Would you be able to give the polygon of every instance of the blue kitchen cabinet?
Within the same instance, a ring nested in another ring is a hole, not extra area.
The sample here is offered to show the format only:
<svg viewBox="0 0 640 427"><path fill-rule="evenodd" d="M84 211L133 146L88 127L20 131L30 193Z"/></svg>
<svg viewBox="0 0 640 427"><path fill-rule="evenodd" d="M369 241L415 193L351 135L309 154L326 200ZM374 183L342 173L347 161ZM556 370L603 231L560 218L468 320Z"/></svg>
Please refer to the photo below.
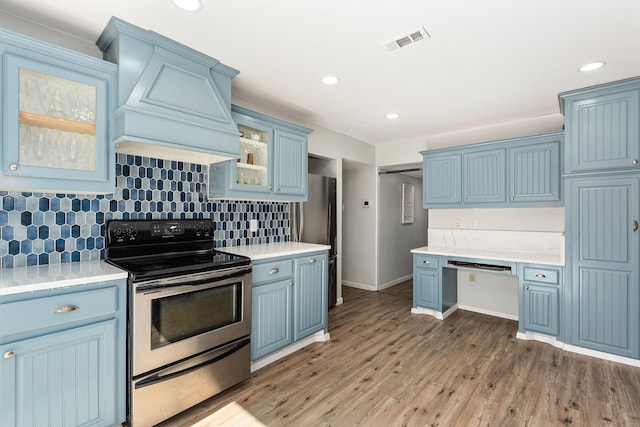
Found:
<svg viewBox="0 0 640 427"><path fill-rule="evenodd" d="M69 192L78 193L112 193L115 188L115 153L111 142L112 134L111 116L114 109L117 67L113 64L0 29L2 102L0 109L2 120L2 148L0 152L0 188L8 190Z"/></svg>
<svg viewBox="0 0 640 427"><path fill-rule="evenodd" d="M422 151L423 159L423 208L517 207L558 206L562 205L561 190L561 147L563 139L563 133L548 134L427 151Z"/></svg>
<svg viewBox="0 0 640 427"><path fill-rule="evenodd" d="M558 336L560 329L560 291L562 287L562 267L518 263L519 289L519 328L521 332L529 331L541 333L552 336Z"/></svg>
<svg viewBox="0 0 640 427"><path fill-rule="evenodd" d="M254 283L252 290L252 320L251 359L256 360L293 342L292 318L293 292L293 278L267 283Z"/></svg>
<svg viewBox="0 0 640 427"><path fill-rule="evenodd" d="M640 170L640 79L637 78L604 85L560 94L561 106L564 110L566 131L566 173L576 173L592 171L623 170Z"/></svg>
<svg viewBox="0 0 640 427"><path fill-rule="evenodd" d="M506 187L505 183L506 169L506 156L504 147L473 152L463 154L462 159L462 186L463 194L462 202L465 204L481 204L504 203L506 199Z"/></svg>
<svg viewBox="0 0 640 427"><path fill-rule="evenodd" d="M414 267L413 272L414 280L413 291L414 307L428 308L442 313L441 275L439 261L440 257L420 254L414 254Z"/></svg>
<svg viewBox="0 0 640 427"><path fill-rule="evenodd" d="M124 422L126 417L125 367L126 345L126 282L122 280L75 286L53 290L16 294L0 297L0 354L4 355L0 362L0 426L28 426L51 425L78 426L82 425L111 426Z"/></svg>
<svg viewBox="0 0 640 427"><path fill-rule="evenodd" d="M326 250L298 256L276 257L253 262L252 283L252 318L251 359L254 361L296 342L312 334L327 329L328 301L328 256Z"/></svg>
<svg viewBox="0 0 640 427"><path fill-rule="evenodd" d="M569 200L566 210L567 267L569 282L564 297L568 335L572 344L605 352L636 358L640 358L640 276L639 272L640 236L637 225L640 218L640 176L610 176L598 178L588 177L566 179L567 193Z"/></svg>
<svg viewBox="0 0 640 427"><path fill-rule="evenodd" d="M327 327L328 305L328 257L326 253L316 253L295 258L294 307L294 341L299 340Z"/></svg>
<svg viewBox="0 0 640 427"><path fill-rule="evenodd" d="M214 198L289 201L305 201L307 197L307 181L308 159L307 136L312 130L237 106L232 105L232 114L240 132L240 159L210 165L210 197Z"/></svg>
<svg viewBox="0 0 640 427"><path fill-rule="evenodd" d="M453 154L451 155L424 155L423 168L423 193L424 207L436 207L439 205L451 206L461 203L462 189L461 154Z"/></svg>
<svg viewBox="0 0 640 427"><path fill-rule="evenodd" d="M549 206L555 203L561 205L561 147L563 140L563 133L526 138L532 142L508 147L508 197L509 205L514 206L521 204L529 206L537 203Z"/></svg>

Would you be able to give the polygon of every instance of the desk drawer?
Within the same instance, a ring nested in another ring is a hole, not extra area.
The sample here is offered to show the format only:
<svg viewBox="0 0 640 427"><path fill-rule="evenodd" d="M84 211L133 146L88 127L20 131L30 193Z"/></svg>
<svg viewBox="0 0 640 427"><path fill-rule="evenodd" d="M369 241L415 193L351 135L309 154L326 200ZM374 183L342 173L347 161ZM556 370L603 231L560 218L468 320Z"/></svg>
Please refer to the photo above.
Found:
<svg viewBox="0 0 640 427"><path fill-rule="evenodd" d="M252 270L252 278L253 284L264 282L269 282L289 277L293 274L293 260L291 259L282 260L262 263L253 265Z"/></svg>
<svg viewBox="0 0 640 427"><path fill-rule="evenodd" d="M416 264L416 268L420 268L439 269L439 257L437 256L417 254L415 260Z"/></svg>
<svg viewBox="0 0 640 427"><path fill-rule="evenodd" d="M532 281L544 283L555 284L559 284L559 271L557 270L539 268L529 267L524 267L524 281Z"/></svg>
<svg viewBox="0 0 640 427"><path fill-rule="evenodd" d="M81 321L85 321L107 315L115 315L118 308L117 287L111 287L88 291L67 293L65 294L8 303L0 305L0 336L8 336L66 324Z"/></svg>

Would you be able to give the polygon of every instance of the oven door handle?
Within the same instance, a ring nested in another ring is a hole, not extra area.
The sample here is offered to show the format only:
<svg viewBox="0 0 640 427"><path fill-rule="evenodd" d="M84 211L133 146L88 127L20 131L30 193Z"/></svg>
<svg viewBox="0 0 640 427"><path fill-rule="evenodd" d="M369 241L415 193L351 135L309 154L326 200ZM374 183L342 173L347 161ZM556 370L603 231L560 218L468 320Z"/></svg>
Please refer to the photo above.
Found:
<svg viewBox="0 0 640 427"><path fill-rule="evenodd" d="M135 292L144 292L152 290L167 289L182 287L191 287L209 283L215 283L251 274L252 270L250 267L227 272L216 272L198 273L190 275L185 279L185 276L173 277L146 281L135 283Z"/></svg>
<svg viewBox="0 0 640 427"><path fill-rule="evenodd" d="M233 344L231 348L216 356L201 363L179 370L174 370L176 366L161 370L135 383L135 389L146 387L181 376L206 366L217 362L235 353L244 347L250 344L250 338L245 338ZM214 353L217 350L213 350Z"/></svg>

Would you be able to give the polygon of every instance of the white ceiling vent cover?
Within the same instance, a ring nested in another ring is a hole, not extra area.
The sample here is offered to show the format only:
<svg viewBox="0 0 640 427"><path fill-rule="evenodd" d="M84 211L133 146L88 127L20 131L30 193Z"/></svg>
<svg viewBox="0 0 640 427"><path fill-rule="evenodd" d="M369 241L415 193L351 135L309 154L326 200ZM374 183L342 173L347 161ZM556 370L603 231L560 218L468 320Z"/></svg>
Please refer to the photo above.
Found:
<svg viewBox="0 0 640 427"><path fill-rule="evenodd" d="M430 36L426 30L422 27L418 27L420 28L415 29L386 41L381 44L387 52L392 52L396 50L404 47L409 46L424 40L430 38Z"/></svg>

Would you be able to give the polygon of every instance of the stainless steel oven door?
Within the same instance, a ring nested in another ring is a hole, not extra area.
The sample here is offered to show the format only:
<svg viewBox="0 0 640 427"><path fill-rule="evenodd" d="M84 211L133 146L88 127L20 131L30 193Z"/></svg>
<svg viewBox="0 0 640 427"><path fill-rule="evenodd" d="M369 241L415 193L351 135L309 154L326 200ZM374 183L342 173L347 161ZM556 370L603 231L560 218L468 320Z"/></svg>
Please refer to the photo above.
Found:
<svg viewBox="0 0 640 427"><path fill-rule="evenodd" d="M133 378L137 376L189 357L212 349L251 334L251 268L243 267L204 272L134 283L133 308L131 323L133 355L131 368Z"/></svg>

